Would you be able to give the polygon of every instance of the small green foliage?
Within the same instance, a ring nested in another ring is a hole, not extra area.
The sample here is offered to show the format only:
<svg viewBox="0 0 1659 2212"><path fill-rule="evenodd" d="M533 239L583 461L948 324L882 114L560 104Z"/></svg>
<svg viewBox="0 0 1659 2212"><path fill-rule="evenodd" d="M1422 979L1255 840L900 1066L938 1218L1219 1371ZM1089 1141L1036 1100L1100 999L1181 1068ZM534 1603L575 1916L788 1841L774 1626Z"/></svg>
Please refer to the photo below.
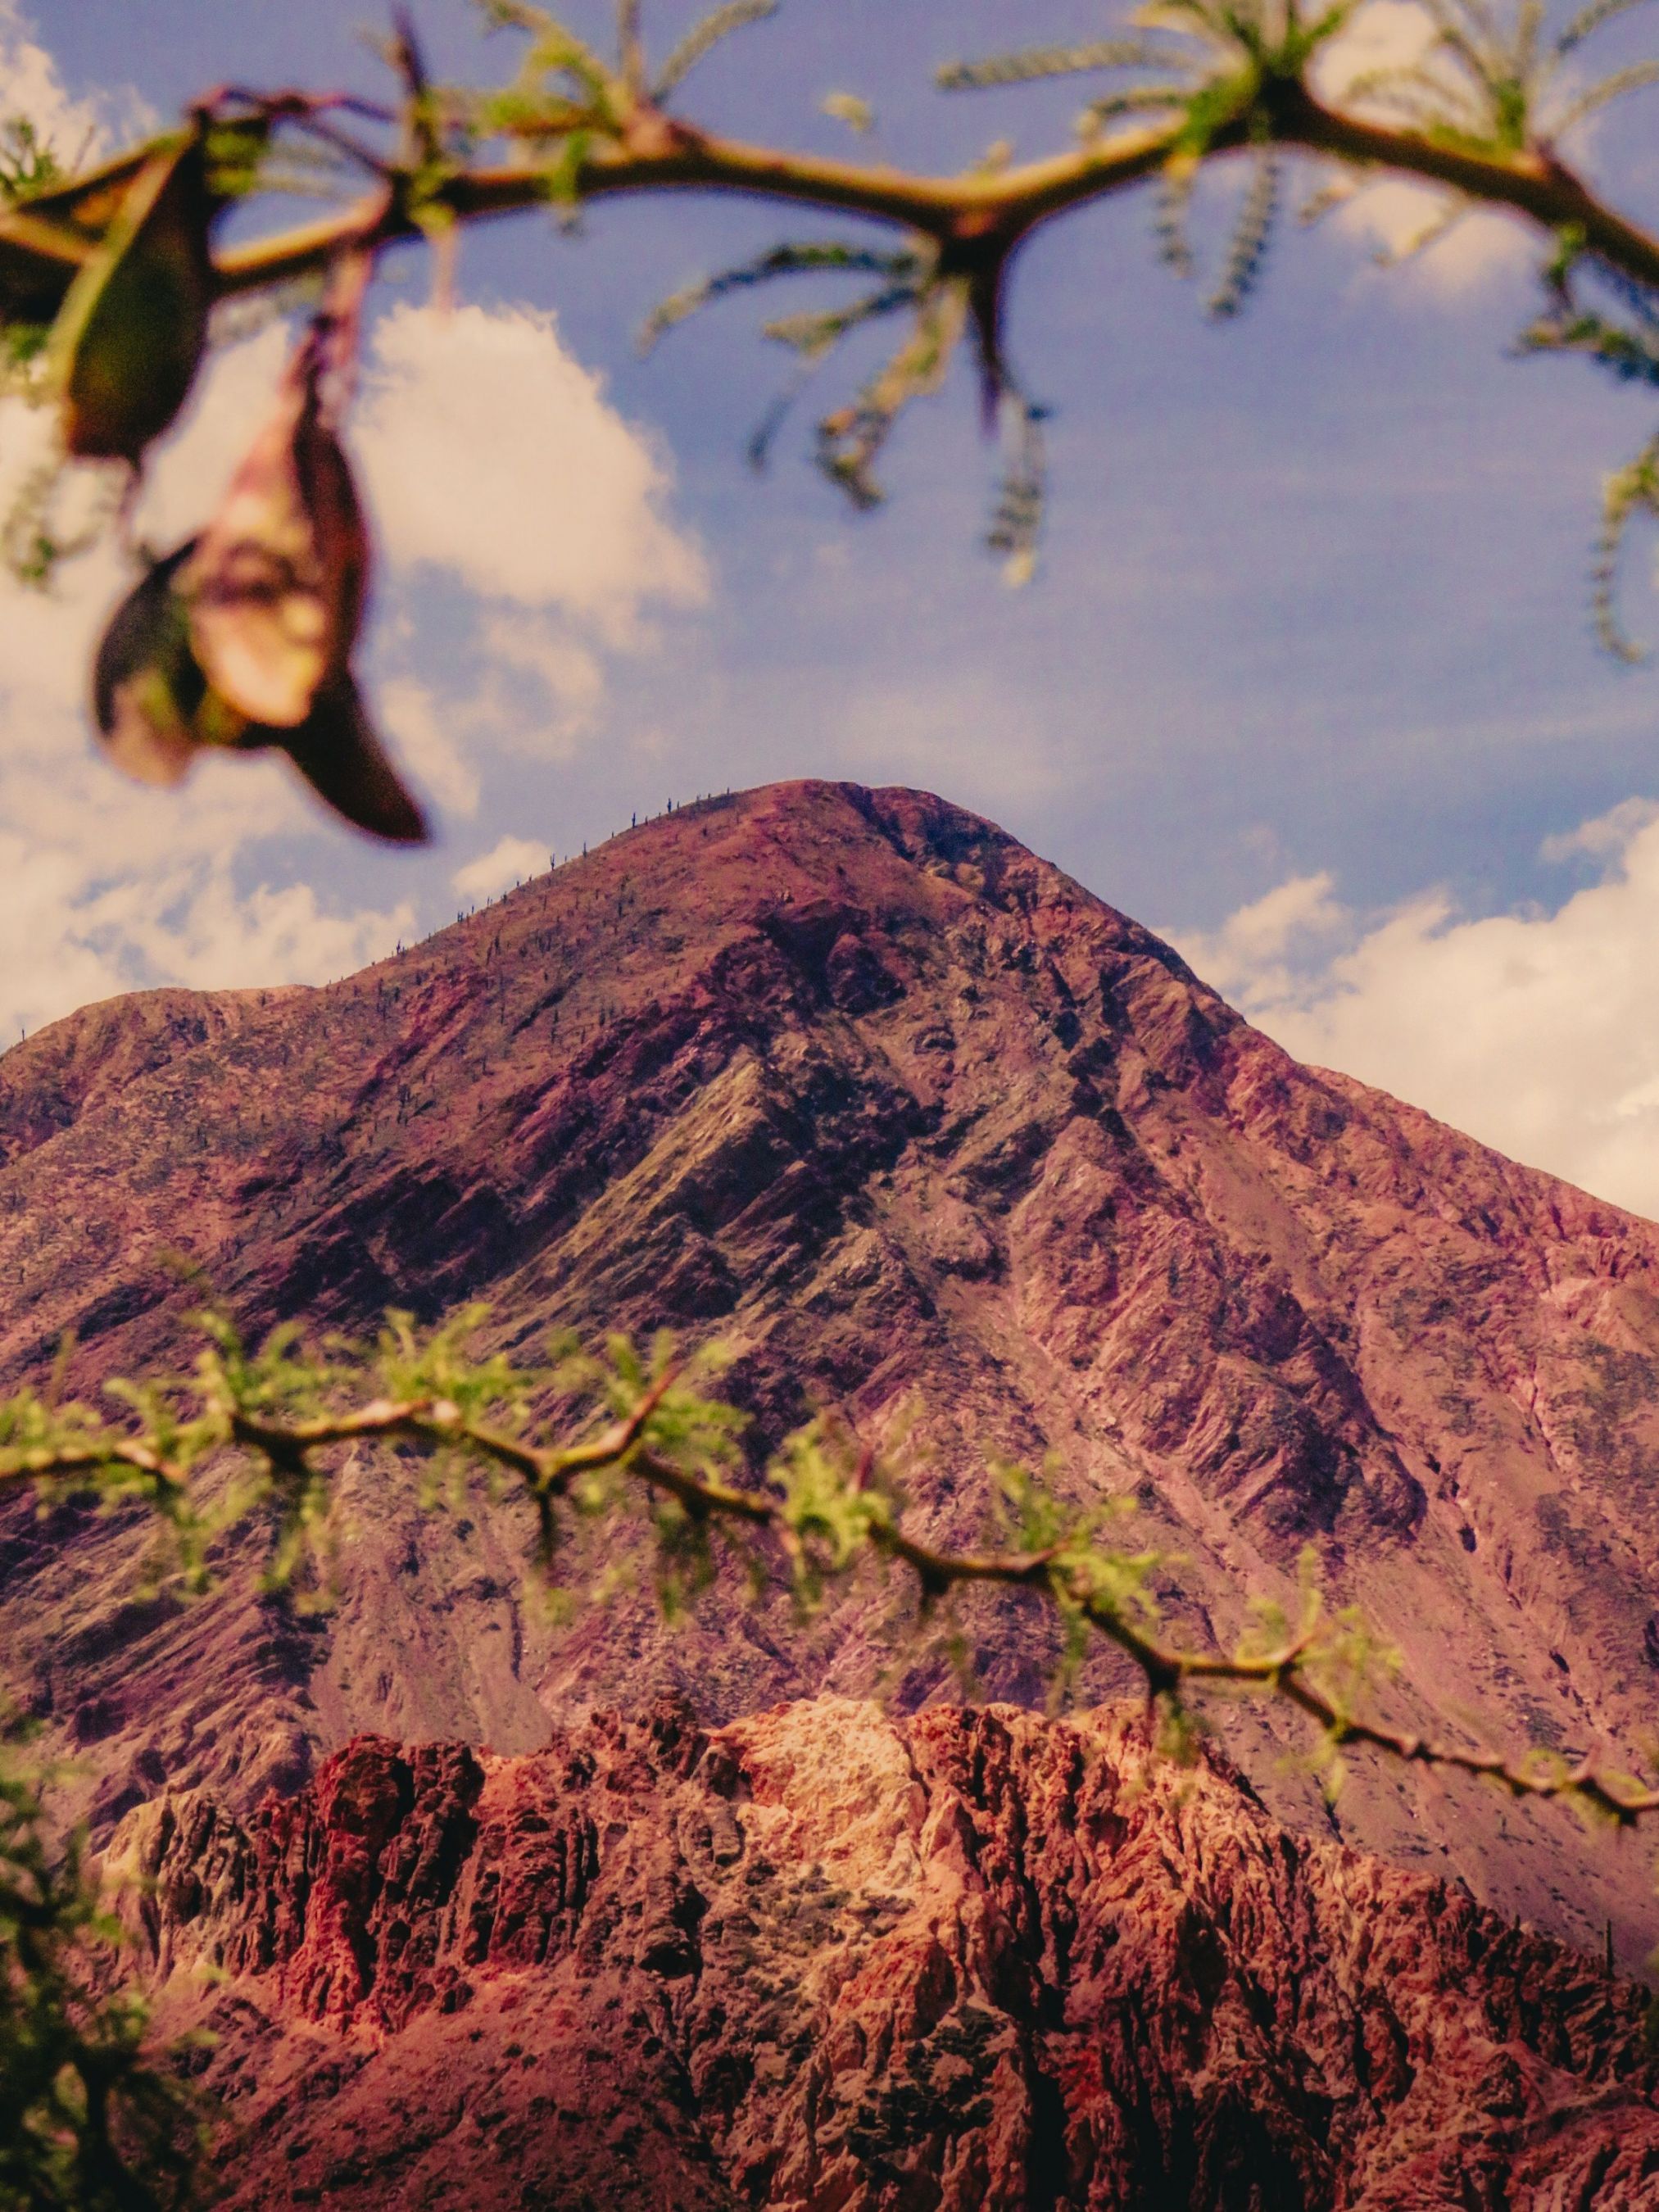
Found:
<svg viewBox="0 0 1659 2212"><path fill-rule="evenodd" d="M0 524L0 565L14 580L32 589L44 590L52 583L62 563L88 551L104 537L121 501L122 486L112 471L88 483L84 471L73 477L65 455L52 452L24 475ZM13 392L29 398L38 398L43 386L50 330L27 325L11 326L0 342L0 392Z"/></svg>
<svg viewBox="0 0 1659 2212"><path fill-rule="evenodd" d="M1656 433L1630 463L1607 477L1603 490L1602 526L1595 544L1592 578L1592 611L1597 634L1604 647L1617 658L1632 664L1646 658L1645 651L1628 639L1618 616L1616 592L1623 551L1632 522L1641 514L1659 522L1659 436Z"/></svg>
<svg viewBox="0 0 1659 2212"><path fill-rule="evenodd" d="M781 1498L781 1525L786 1537L793 1595L801 1614L809 1614L821 1605L828 1583L846 1574L867 1549L897 1527L902 1500L889 1477L863 1458L841 1425L820 1419L787 1439L769 1473Z"/></svg>
<svg viewBox="0 0 1659 2212"><path fill-rule="evenodd" d="M27 117L14 116L0 122L0 203L15 203L62 181L65 173L50 142L42 138L35 125Z"/></svg>
<svg viewBox="0 0 1659 2212"><path fill-rule="evenodd" d="M823 417L817 427L817 457L820 470L861 510L880 504L885 495L873 470L902 414L914 401L938 392L969 323L969 290L963 279L942 278L923 285L914 295L914 319L909 333L884 367L863 386L854 403ZM879 295L870 301L866 317L893 310Z"/></svg>
<svg viewBox="0 0 1659 2212"><path fill-rule="evenodd" d="M1166 69L1187 58L1183 45L1152 35L1084 42L1072 46L1048 46L1013 52L975 62L945 64L936 71L935 82L946 91L994 89L1068 76L1120 69Z"/></svg>
<svg viewBox="0 0 1659 2212"><path fill-rule="evenodd" d="M671 329L729 295L789 276L847 274L875 275L882 283L843 305L773 319L763 325L763 336L796 355L798 369L750 439L752 464L763 466L781 424L808 380L843 342L866 327L901 314L911 318L906 338L849 404L823 416L817 426L816 453L821 471L861 510L874 507L885 497L874 466L903 412L914 400L937 392L970 322L976 330L989 404L1001 427L1006 461L987 545L1002 557L1010 582L1023 583L1032 572L1043 511L1046 477L1042 410L1021 393L1001 358L995 335L997 271L981 295L974 276L948 273L939 250L931 240L919 240L910 249L887 253L838 240L786 242L749 262L687 286L659 304L641 331L641 348L647 351Z"/></svg>
<svg viewBox="0 0 1659 2212"><path fill-rule="evenodd" d="M858 137L868 136L874 131L876 119L874 108L867 100L860 95L845 92L832 92L824 95L819 103L821 112L832 119L842 122Z"/></svg>
<svg viewBox="0 0 1659 2212"><path fill-rule="evenodd" d="M521 0L479 0L481 11L491 27L512 27L526 32L531 40L521 63L515 88L528 101L555 88L567 104L597 112L605 111L617 89L612 74L593 50L550 11Z"/></svg>
<svg viewBox="0 0 1659 2212"><path fill-rule="evenodd" d="M79 1837L56 1849L49 1843L40 1769L26 1756L16 1726L0 1725L0 2212L174 2212L196 2199L203 2118L196 2101L150 2049L148 2012L137 1995L108 1987L108 1960L120 1931L103 1907Z"/></svg>
<svg viewBox="0 0 1659 2212"><path fill-rule="evenodd" d="M1032 576L1046 505L1047 465L1043 426L1048 414L1011 387L1005 387L997 406L1006 461L986 542L988 550L1002 558L1005 580L1012 586L1024 586Z"/></svg>
<svg viewBox="0 0 1659 2212"><path fill-rule="evenodd" d="M1641 0L1600 0L1583 10L1551 41L1543 38L1543 12L1538 0L1522 0L1506 21L1479 0L1424 0L1431 36L1412 60L1367 71L1344 87L1343 100L1450 145L1501 154L1516 154L1542 138L1552 143L1611 102L1659 82L1659 64L1645 62L1626 67L1580 90L1576 64L1567 64L1595 31Z"/></svg>
<svg viewBox="0 0 1659 2212"><path fill-rule="evenodd" d="M1072 1509L1025 1469L997 1465L991 1548L966 1553L938 1548L914 1534L890 1461L860 1446L839 1422L820 1418L783 1442L758 1484L744 1479L738 1449L745 1417L706 1393L723 1362L716 1348L684 1360L665 1336L643 1352L619 1336L595 1359L559 1338L534 1364L477 1346L489 1315L475 1305L426 1331L394 1311L370 1348L333 1340L315 1352L289 1327L251 1349L223 1312L210 1304L194 1319L204 1342L190 1374L106 1385L129 1419L113 1425L52 1389L0 1401L0 1485L32 1484L44 1509L70 1492L91 1492L113 1511L148 1510L165 1536L167 1570L191 1589L204 1584L216 1547L246 1522L265 1530L264 1586L307 1601L342 1536L331 1505L345 1456L381 1444L416 1452L424 1468L423 1504L459 1507L472 1484L528 1501L537 1517L536 1564L553 1591L568 1520L606 1518L641 1504L658 1602L672 1619L689 1611L728 1560L758 1601L782 1578L803 1615L869 1559L911 1576L925 1624L958 1594L983 1585L1025 1593L1049 1607L1062 1632L1053 1696L1064 1700L1094 1635L1115 1645L1139 1668L1170 1727L1185 1727L1183 1698L1194 1682L1262 1691L1295 1704L1321 1732L1313 1760L1335 1788L1343 1747L1359 1742L1400 1759L1489 1777L1516 1795L1561 1796L1626 1826L1659 1806L1659 1795L1622 1776L1462 1750L1381 1725L1366 1710L1395 1662L1356 1611L1324 1614L1313 1553L1303 1557L1301 1620L1293 1632L1282 1607L1261 1606L1233 1656L1186 1653L1164 1641L1152 1580L1179 1565L1169 1554L1107 1540L1127 1499ZM634 1547L611 1540L597 1596L632 1583ZM945 1622L945 1647L965 1678L973 1657L957 1621Z"/></svg>
<svg viewBox="0 0 1659 2212"><path fill-rule="evenodd" d="M697 280L660 302L647 318L640 333L640 350L648 353L665 333L698 312L735 292L750 289L788 276L832 273L878 274L889 281L884 290L896 293L896 306L911 299L929 264L925 254L915 251L894 252L855 247L842 240L784 242L754 259L709 277ZM777 323L766 326L768 336L779 337L803 350L819 353L858 320L869 319L868 308L848 310L837 326L826 316L826 337L822 343L802 345L792 336L784 336L793 326Z"/></svg>
<svg viewBox="0 0 1659 2212"><path fill-rule="evenodd" d="M537 1516L538 1581L552 1607L572 1597L554 1577L568 1516L606 1520L641 1502L652 1587L665 1619L684 1619L730 1562L758 1601L783 1577L804 1616L870 1559L914 1578L920 1626L944 1619L934 1644L971 1687L975 1645L950 1606L981 1585L1024 1593L1056 1616L1062 1634L1051 1684L1056 1706L1069 1694L1093 1636L1118 1646L1146 1676L1159 1755L1192 1764L1202 1729L1188 1695L1196 1682L1273 1694L1295 1704L1319 1730L1310 1762L1334 1794L1345 1747L1359 1741L1402 1760L1487 1776L1516 1796L1565 1797L1587 1815L1627 1826L1659 1807L1659 1790L1536 1751L1513 1760L1434 1744L1375 1723L1366 1711L1394 1661L1354 1610L1324 1615L1313 1553L1304 1554L1298 1623L1263 1603L1233 1656L1188 1654L1163 1641L1152 1578L1177 1563L1107 1540L1127 1500L1074 1509L1022 1467L994 1466L994 1521L987 1550L941 1550L913 1534L891 1466L826 1417L786 1439L757 1486L740 1476L741 1413L705 1395L719 1352L684 1361L665 1336L643 1352L619 1336L596 1358L560 1337L532 1364L480 1345L489 1316L474 1305L427 1329L394 1311L371 1346L331 1340L315 1350L290 1326L252 1346L210 1301L193 1317L203 1345L189 1373L106 1385L127 1419L112 1424L53 1386L0 1400L0 1485L32 1483L43 1510L70 1492L94 1493L112 1511L149 1512L171 1540L173 1572L200 1589L214 1546L243 1523L264 1527L264 1584L310 1602L306 1579L343 1538L331 1507L345 1455L380 1444L421 1455L428 1507L460 1504L471 1483L528 1498ZM166 2212L187 2202L197 2166L199 2116L147 2051L148 2019L134 1999L108 1994L97 1950L113 1937L76 1845L55 1857L46 1850L38 1779L24 1773L0 1730L0 2212ZM607 1529L606 1564L591 1595L602 1600L635 1581L635 1548Z"/></svg>
<svg viewBox="0 0 1659 2212"><path fill-rule="evenodd" d="M215 204L245 198L261 188L271 188L273 173L267 165L271 148L271 131L268 118L254 115L215 115L207 122L202 143L206 188ZM321 147L307 149L317 162L327 161L331 172L337 166L337 155ZM285 161L296 166L305 158L297 148L284 148ZM292 184L291 178L283 178L283 185Z"/></svg>
<svg viewBox="0 0 1659 2212"><path fill-rule="evenodd" d="M781 0L728 0L705 17L672 49L658 72L653 88L653 97L659 104L665 101L709 52L733 32L775 16Z"/></svg>
<svg viewBox="0 0 1659 2212"><path fill-rule="evenodd" d="M1264 147L1255 155L1252 173L1218 281L1206 305L1207 313L1217 320L1236 317L1258 283L1278 210L1282 163L1274 151Z"/></svg>

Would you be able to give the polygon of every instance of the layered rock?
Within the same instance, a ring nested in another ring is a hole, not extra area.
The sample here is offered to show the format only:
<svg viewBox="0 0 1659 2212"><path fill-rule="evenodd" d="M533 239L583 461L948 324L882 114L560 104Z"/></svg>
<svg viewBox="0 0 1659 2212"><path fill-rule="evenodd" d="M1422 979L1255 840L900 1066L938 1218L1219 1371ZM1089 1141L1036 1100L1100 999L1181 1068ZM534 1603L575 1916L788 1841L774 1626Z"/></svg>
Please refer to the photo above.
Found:
<svg viewBox="0 0 1659 2212"><path fill-rule="evenodd" d="M158 1255L185 1249L254 1328L290 1315L362 1328L389 1302L430 1315L460 1297L488 1297L495 1340L526 1352L555 1324L725 1338L757 1459L812 1404L833 1404L876 1443L909 1429L904 1468L919 1526L944 1540L980 1534L990 1455L1044 1458L1069 1500L1132 1502L1126 1537L1179 1555L1163 1587L1181 1634L1231 1638L1253 1594L1293 1598L1297 1555L1311 1543L1334 1599L1358 1602L1401 1648L1401 1714L1576 1755L1649 1737L1659 1674L1659 1231L1356 1084L1298 1066L1232 1013L1158 940L987 823L923 795L815 783L709 802L647 824L362 975L317 992L153 994L85 1011L0 1060L0 1367L37 1373L74 1328L78 1375L176 1362L182 1291ZM408 1471L372 1460L346 1472L338 1602L307 1621L232 1582L206 1606L134 1600L134 1540L92 1517L0 1521L0 1669L76 1751L97 1829L165 1787L203 1783L243 1812L361 1729L528 1752L589 1705L676 1690L714 1723L820 1687L861 1692L889 1667L892 1597L862 1584L814 1626L718 1595L689 1632L665 1632L645 1600L555 1628L520 1598L526 1524L508 1509L425 1515ZM1348 1834L1599 1950L1607 1918L1632 1969L1659 1938L1647 1858L1475 1790L1432 1792L1360 1762L1334 1815ZM969 1615L979 1669L994 1694L1040 1702L1054 1645L1032 1607L1014 1598ZM1318 1794L1279 1774L1279 1737L1240 1714L1228 1738L1278 1808L1324 1828ZM941 1662L924 1656L900 1674L902 1705L950 1690Z"/></svg>
<svg viewBox="0 0 1659 2212"><path fill-rule="evenodd" d="M1659 2203L1659 2077L1645 2054L1641 1993L1475 1906L1464 1889L1285 1832L1224 1765L1151 1759L1134 1709L1048 1723L1010 1707L891 1717L868 1705L822 1698L704 1730L672 1711L635 1722L606 1713L519 1759L362 1738L328 1760L311 1787L241 1821L198 1791L131 1814L111 1854L167 2023L213 2030L206 2082L227 2101L228 2203L270 2212L313 2203L350 2212L436 2206L872 2212L1427 2212L1501 2205L1509 2212L1635 2212Z"/></svg>

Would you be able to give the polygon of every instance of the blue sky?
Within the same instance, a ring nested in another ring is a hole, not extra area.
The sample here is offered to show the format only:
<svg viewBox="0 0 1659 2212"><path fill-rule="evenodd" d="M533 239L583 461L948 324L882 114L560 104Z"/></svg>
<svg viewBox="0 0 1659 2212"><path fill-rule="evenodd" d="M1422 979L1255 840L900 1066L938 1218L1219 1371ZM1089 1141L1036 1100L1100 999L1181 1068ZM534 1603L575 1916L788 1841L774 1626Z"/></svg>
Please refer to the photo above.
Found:
<svg viewBox="0 0 1659 2212"><path fill-rule="evenodd" d="M438 331L417 257L404 260L364 393L364 469L386 499L386 560L368 664L443 820L441 843L419 859L374 853L297 811L265 774L209 775L185 809L87 782L71 658L118 578L91 565L46 617L8 592L0 620L32 672L0 694L0 842L16 840L22 957L0 990L0 1022L35 1024L83 998L155 980L222 984L335 971L439 921L533 849L568 853L674 795L809 773L923 784L990 814L1116 904L1180 938L1238 1001L1291 1042L1630 1202L1659 1211L1659 1011L1644 957L1659 908L1659 839L1642 804L1658 791L1659 676L1610 664L1588 634L1585 576L1600 478L1650 431L1652 406L1570 364L1504 358L1531 304L1527 256L1502 225L1463 234L1415 266L1383 273L1370 257L1386 215L1281 233L1261 296L1237 325L1214 328L1155 257L1144 196L1051 228L1018 271L1012 339L1030 387L1054 406L1052 514L1039 580L1012 592L978 545L994 477L966 374L902 430L884 471L893 500L873 517L848 514L805 459L811 405L758 482L741 451L782 369L744 303L720 308L641 362L632 336L650 305L687 277L823 222L690 200L598 210L575 240L533 218L466 240L459 276L478 319ZM1072 94L945 100L927 88L939 60L1106 27L1111 11L1085 0L790 0L696 79L688 112L750 134L848 150L848 133L817 104L837 88L874 101L880 151L908 162L957 162L1004 134L1024 154L1064 140ZM120 125L219 80L377 87L357 9L296 0L279 11L204 0L0 3L0 94ZM220 428L199 424L158 488L155 522L187 529L256 412L281 340L271 333L216 370ZM502 400L526 394L525 500L498 421L484 461L432 413L440 358L468 383L468 343ZM1635 216L1659 214L1655 107L1634 101L1587 156ZM459 0L427 0L417 12L441 68L460 75L507 63ZM1627 597L1632 627L1659 630L1642 548ZM646 17L662 41L695 11L659 0ZM501 508L455 525L474 480ZM1491 1035L1471 1055L1471 994Z"/></svg>

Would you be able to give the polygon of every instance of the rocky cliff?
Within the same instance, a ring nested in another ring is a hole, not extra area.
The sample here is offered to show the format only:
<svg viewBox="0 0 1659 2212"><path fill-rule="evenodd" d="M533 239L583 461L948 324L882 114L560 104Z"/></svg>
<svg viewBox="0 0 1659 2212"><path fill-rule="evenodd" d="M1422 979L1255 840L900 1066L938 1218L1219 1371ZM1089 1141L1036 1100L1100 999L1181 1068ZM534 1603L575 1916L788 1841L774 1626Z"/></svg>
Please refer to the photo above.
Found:
<svg viewBox="0 0 1659 2212"><path fill-rule="evenodd" d="M1225 1770L1149 1761L1133 1714L1049 1723L1008 1707L890 1717L866 1705L824 1698L703 1730L672 1711L631 1723L608 1712L518 1759L362 1738L332 1757L302 1793L240 1821L199 1791L154 1801L127 1818L112 1854L167 2021L212 2031L204 2072L233 2124L222 2156L231 2204L265 2212L321 2203L341 2212L475 2211L736 2212L1648 2212L1659 2200L1659 2076L1644 2052L1639 1996L1560 1947L1482 1912L1462 1889L1285 1832Z"/></svg>
<svg viewBox="0 0 1659 2212"><path fill-rule="evenodd" d="M176 1361L182 1290L159 1255L184 1249L255 1328L293 1313L356 1328L392 1302L431 1315L458 1298L488 1297L498 1340L525 1349L555 1323L720 1335L760 1451L813 1404L836 1404L872 1441L909 1429L905 1466L919 1524L942 1539L979 1533L988 1454L1053 1460L1067 1497L1131 1500L1133 1537L1180 1554L1164 1589L1182 1633L1231 1638L1251 1593L1285 1594L1309 1543L1336 1599L1360 1603L1403 1652L1399 1711L1575 1754L1648 1736L1659 1681L1659 1230L1492 1153L1374 1091L1297 1065L1237 1018L1161 943L988 823L922 794L805 783L706 803L646 824L411 950L326 990L146 996L86 1010L0 1060L0 1370L37 1371L73 1328L79 1375ZM592 1705L689 1694L708 1724L821 1689L863 1693L890 1668L892 1599L861 1587L804 1637L788 1615L718 1597L685 1633L629 1601L556 1629L519 1599L525 1528L508 1509L430 1517L395 1462L346 1471L340 1598L320 1620L259 1602L235 1574L205 1603L134 1596L135 1537L86 1515L0 1519L0 1669L76 1753L97 1832L167 1787L206 1786L240 1814L360 1730L531 1753ZM1659 1938L1648 1859L1474 1789L1432 1791L1360 1761L1334 1816L1278 1763L1283 1739L1241 1711L1227 1738L1279 1813L1468 1883L1480 1899L1599 1950L1606 1917L1632 1969ZM970 1617L981 1676L1000 1698L1039 1700L1053 1648L1042 1620L1014 1597ZM902 1709L950 1688L937 1661L918 1658L896 1679Z"/></svg>

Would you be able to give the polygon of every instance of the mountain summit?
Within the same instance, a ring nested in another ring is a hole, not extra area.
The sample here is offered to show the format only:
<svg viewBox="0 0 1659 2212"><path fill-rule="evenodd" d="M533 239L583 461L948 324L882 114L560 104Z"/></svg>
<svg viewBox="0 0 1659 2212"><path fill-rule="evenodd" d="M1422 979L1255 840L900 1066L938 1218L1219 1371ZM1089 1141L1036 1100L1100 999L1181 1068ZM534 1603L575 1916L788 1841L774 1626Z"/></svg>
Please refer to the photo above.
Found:
<svg viewBox="0 0 1659 2212"><path fill-rule="evenodd" d="M554 1325L721 1337L760 1445L826 1403L878 1442L907 1429L908 1486L920 1522L942 1539L978 1532L989 1457L1045 1458L1065 1496L1132 1499L1138 1538L1176 1552L1170 1609L1183 1635L1233 1637L1252 1595L1287 1596L1308 1545L1335 1601L1358 1603L1402 1652L1399 1711L1573 1754L1639 1742L1659 1680L1652 1565L1659 1542L1659 1231L1348 1079L1299 1066L1234 1013L1166 946L988 823L923 793L799 782L688 806L612 840L397 957L325 989L143 994L83 1010L0 1060L0 1359L11 1379L39 1369L72 1329L86 1374L175 1361L180 1289L158 1255L184 1249L252 1328L289 1316L356 1329L392 1304L426 1314L482 1297L500 1341L526 1348ZM592 1708L675 1692L710 1727L819 1689L862 1695L884 1678L889 1593L856 1590L805 1635L723 1593L688 1631L668 1632L641 1600L552 1626L518 1596L524 1526L508 1509L433 1519L392 1462L348 1473L340 1597L331 1614L307 1621L231 1583L203 1604L133 1597L131 1535L99 1521L0 1520L3 1668L77 1753L99 1831L167 1789L204 1784L234 1813L303 1784L321 1756L362 1731L531 1755ZM1659 1934L1644 1854L1588 1844L1574 1822L1360 1764L1332 1814L1279 1760L1277 1718L1238 1710L1227 1741L1274 1807L1598 1949L1607 1917L1632 1966ZM1016 1703L1040 1699L1051 1644L1042 1619L1012 1596L971 1617L987 1689ZM947 1686L924 1658L897 1681L901 1708ZM1091 1691L1124 1683L1103 1659Z"/></svg>

